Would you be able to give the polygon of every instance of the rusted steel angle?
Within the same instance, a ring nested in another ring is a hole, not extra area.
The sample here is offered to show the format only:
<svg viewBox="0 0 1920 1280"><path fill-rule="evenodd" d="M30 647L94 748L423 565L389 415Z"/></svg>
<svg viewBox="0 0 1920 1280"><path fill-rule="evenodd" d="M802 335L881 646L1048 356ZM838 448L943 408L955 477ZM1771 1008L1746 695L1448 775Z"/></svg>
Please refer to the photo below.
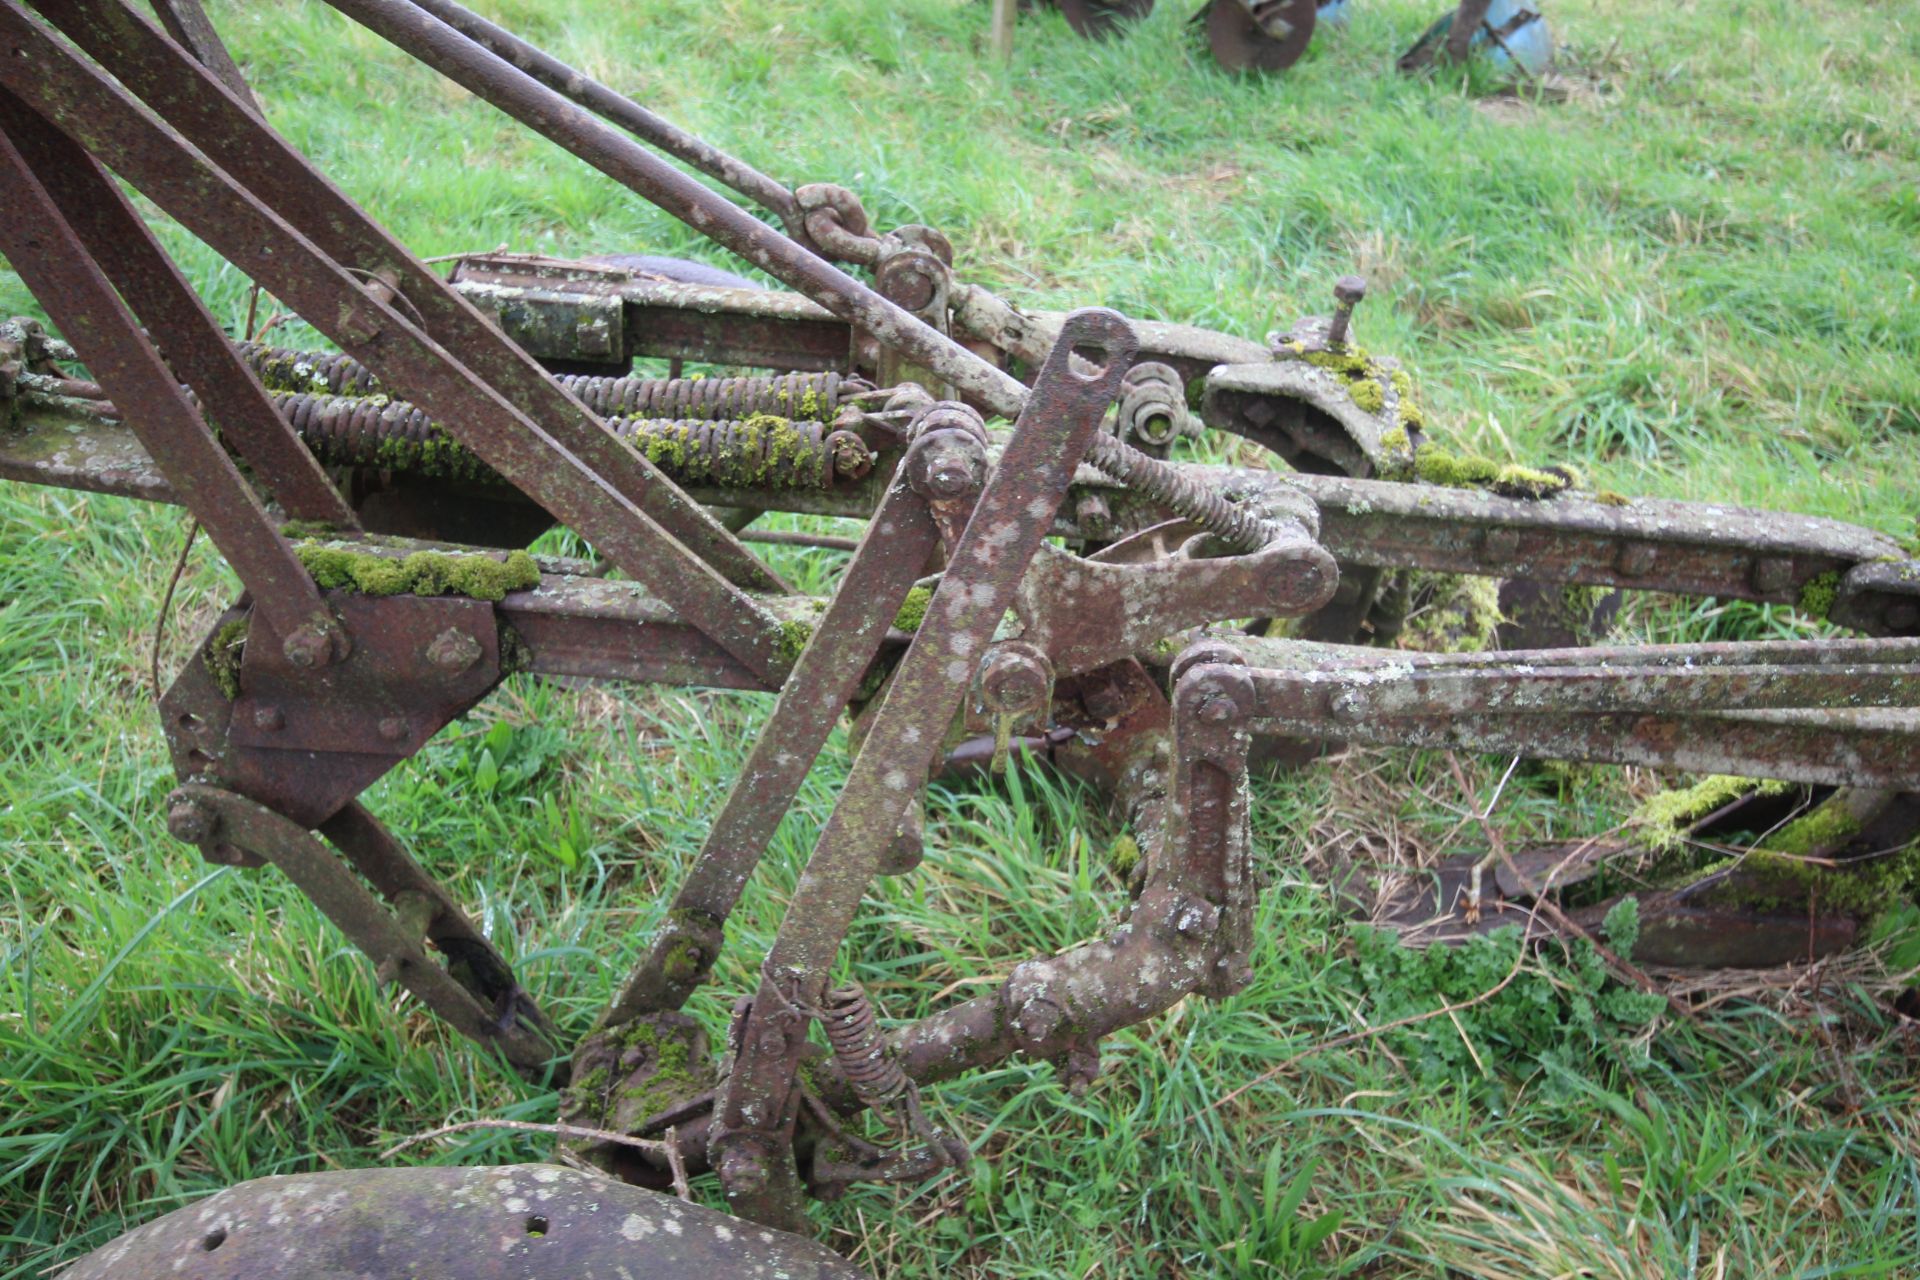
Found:
<svg viewBox="0 0 1920 1280"><path fill-rule="evenodd" d="M711 970L719 952L724 925L792 800L880 647L906 595L938 544L937 529L915 479L923 486L928 457L946 445L938 432L921 436L903 458L885 497L785 684L648 953L623 990L607 1019L616 1024L647 1013L678 1009Z"/></svg>
<svg viewBox="0 0 1920 1280"><path fill-rule="evenodd" d="M1235 638L1231 645L1253 668L1258 732L1390 745L1461 748L1547 758L1641 764L1659 768L1786 779L1816 784L1908 789L1920 781L1920 706L1914 641L1902 640L1729 643L1638 648L1434 655Z"/></svg>
<svg viewBox="0 0 1920 1280"><path fill-rule="evenodd" d="M318 626L333 636L330 652L344 642L314 584L268 518L263 507L151 344L11 137L22 122L17 101L0 104L6 128L0 142L0 252L47 310L103 387L121 403L143 405L142 441L162 465L174 490L181 494L282 638Z"/></svg>
<svg viewBox="0 0 1920 1280"><path fill-rule="evenodd" d="M977 402L1004 416L1016 417L1027 395L1018 381L685 174L474 41L403 0L327 0L334 7L597 168L709 238L872 335L879 342L937 373Z"/></svg>
<svg viewBox="0 0 1920 1280"><path fill-rule="evenodd" d="M221 170L214 168L108 79L61 48L11 0L0 1L0 34L22 53L0 60L0 81L45 116L57 117L66 131L243 271L260 281L349 353L454 430L459 440L704 630L759 675L784 673L773 620L760 605L692 554L613 486L420 330L411 320L318 250Z"/></svg>
<svg viewBox="0 0 1920 1280"><path fill-rule="evenodd" d="M1617 504L1569 494L1538 502L1505 498L1479 490L1305 475L1293 479L1320 504L1323 545L1344 562L1593 584L1743 599L1795 602L1811 581L1829 572L1844 572L1865 561L1907 558L1896 540L1863 528L1817 517L1715 504L1642 499Z"/></svg>
<svg viewBox="0 0 1920 1280"><path fill-rule="evenodd" d="M144 18L116 0L35 0L46 16L263 204L337 262L366 280L394 290L422 329L464 367L485 371L495 391L675 537L743 587L778 590L784 585L749 551L635 451L608 437L589 410L557 385L527 354L505 339L450 287L314 168L251 110L248 98L234 94ZM529 476L515 474L515 482L526 488ZM655 560L672 559L663 549L654 551ZM398 391L412 394L406 382L395 381Z"/></svg>
<svg viewBox="0 0 1920 1280"><path fill-rule="evenodd" d="M1006 449L985 483L909 651L900 663L793 895L764 965L762 983L740 1033L734 1068L716 1106L713 1138L720 1173L736 1206L752 1214L779 1216L781 1182L791 1176L786 1131L801 1026L791 1025L794 1008L820 1005L831 966L865 892L940 752L940 735L930 728L950 722L1028 564L1048 533L1080 459L1135 355L1134 337L1122 316L1091 309L1070 318L1017 423ZM1094 363L1088 372L1075 353Z"/></svg>
<svg viewBox="0 0 1920 1280"><path fill-rule="evenodd" d="M61 211L63 218L150 333L163 335L164 358L177 377L195 389L206 417L218 425L222 438L240 453L292 518L330 523L347 532L359 528L355 515L308 450L302 446L192 288L121 193L83 150L9 94L0 93L0 122Z"/></svg>
<svg viewBox="0 0 1920 1280"><path fill-rule="evenodd" d="M424 952L424 936L416 936L341 863L340 857L295 822L245 797L214 787L190 783L176 790L177 803L204 807L210 835L261 856L279 868L357 948L460 1033L484 1046L497 1047L515 1068L525 1073L540 1073L554 1057L555 1049L540 1037L544 1019L526 1015L516 1001L504 1009L487 1007Z"/></svg>

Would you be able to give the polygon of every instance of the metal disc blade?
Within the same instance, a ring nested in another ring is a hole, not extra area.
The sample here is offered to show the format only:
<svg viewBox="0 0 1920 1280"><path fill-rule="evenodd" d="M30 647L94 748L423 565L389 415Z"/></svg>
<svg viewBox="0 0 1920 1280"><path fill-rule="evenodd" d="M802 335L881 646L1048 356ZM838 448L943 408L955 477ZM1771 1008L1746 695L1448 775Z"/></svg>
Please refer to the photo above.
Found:
<svg viewBox="0 0 1920 1280"><path fill-rule="evenodd" d="M1077 34L1089 38L1104 38L1114 33L1123 22L1130 22L1144 17L1152 11L1155 0L1057 0L1057 6Z"/></svg>
<svg viewBox="0 0 1920 1280"><path fill-rule="evenodd" d="M1259 18L1240 0L1212 0L1205 18L1210 47L1219 65L1231 71L1284 71L1301 57L1310 41L1317 17L1317 0L1269 0L1254 7L1259 11Z"/></svg>

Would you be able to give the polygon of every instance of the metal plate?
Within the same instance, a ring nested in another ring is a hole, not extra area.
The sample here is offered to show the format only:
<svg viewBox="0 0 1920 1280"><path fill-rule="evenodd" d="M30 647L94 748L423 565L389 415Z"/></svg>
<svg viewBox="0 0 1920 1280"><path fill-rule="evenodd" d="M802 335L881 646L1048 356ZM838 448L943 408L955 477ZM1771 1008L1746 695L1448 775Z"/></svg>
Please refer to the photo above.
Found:
<svg viewBox="0 0 1920 1280"><path fill-rule="evenodd" d="M1305 53L1317 20L1317 0L1267 0L1250 8L1241 0L1213 0L1206 13L1208 42L1217 61L1226 70L1276 72L1290 68Z"/></svg>
<svg viewBox="0 0 1920 1280"><path fill-rule="evenodd" d="M243 1183L154 1221L83 1258L65 1274L68 1280L684 1280L728 1280L777 1275L799 1280L869 1280L863 1273L819 1244L736 1220L697 1205L557 1165L522 1165L469 1168L369 1169L267 1178Z"/></svg>

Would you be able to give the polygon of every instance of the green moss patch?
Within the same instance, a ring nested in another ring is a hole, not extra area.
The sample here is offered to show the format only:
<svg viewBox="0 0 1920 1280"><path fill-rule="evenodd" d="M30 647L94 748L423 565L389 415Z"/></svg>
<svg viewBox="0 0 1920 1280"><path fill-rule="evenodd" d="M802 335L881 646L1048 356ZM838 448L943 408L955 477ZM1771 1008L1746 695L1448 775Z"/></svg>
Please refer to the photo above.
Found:
<svg viewBox="0 0 1920 1280"><path fill-rule="evenodd" d="M295 547L296 554L320 588L349 590L368 595L460 596L498 602L509 592L537 587L541 575L532 555L518 550L508 553L503 562L485 554L416 552L403 557L385 557L337 546L303 543Z"/></svg>
<svg viewBox="0 0 1920 1280"><path fill-rule="evenodd" d="M216 686L229 702L237 700L240 691L239 677L249 626L248 618L242 617L228 621L217 630L203 655L203 665Z"/></svg>

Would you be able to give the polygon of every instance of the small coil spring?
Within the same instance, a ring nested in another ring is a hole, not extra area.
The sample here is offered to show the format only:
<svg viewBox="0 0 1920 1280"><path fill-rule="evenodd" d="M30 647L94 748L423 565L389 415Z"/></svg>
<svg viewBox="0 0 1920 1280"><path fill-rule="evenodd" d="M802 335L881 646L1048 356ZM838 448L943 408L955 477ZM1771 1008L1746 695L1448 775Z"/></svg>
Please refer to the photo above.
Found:
<svg viewBox="0 0 1920 1280"><path fill-rule="evenodd" d="M838 1065L859 1101L878 1111L890 1107L908 1091L910 1083L902 1068L886 1051L885 1041L879 1033L872 1002L859 984L850 984L827 991L819 1016Z"/></svg>

